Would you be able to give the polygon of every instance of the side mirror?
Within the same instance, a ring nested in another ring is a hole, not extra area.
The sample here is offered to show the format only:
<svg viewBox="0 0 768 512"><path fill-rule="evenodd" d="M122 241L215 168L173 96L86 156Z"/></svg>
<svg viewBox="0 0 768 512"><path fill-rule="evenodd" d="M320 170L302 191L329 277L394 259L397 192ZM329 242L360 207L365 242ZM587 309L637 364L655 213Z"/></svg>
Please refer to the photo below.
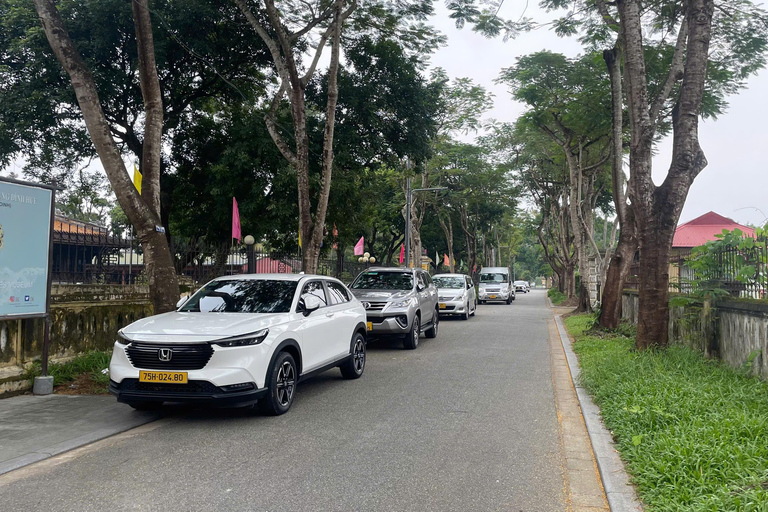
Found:
<svg viewBox="0 0 768 512"><path fill-rule="evenodd" d="M190 295L187 295L183 297L176 303L176 309L179 309L190 297Z"/></svg>
<svg viewBox="0 0 768 512"><path fill-rule="evenodd" d="M417 291L423 291L425 288L423 284L419 283L417 285Z"/></svg>
<svg viewBox="0 0 768 512"><path fill-rule="evenodd" d="M304 314L304 316L308 316L314 311L320 308L322 304L320 299L314 295L307 295L300 299L298 306L298 311Z"/></svg>

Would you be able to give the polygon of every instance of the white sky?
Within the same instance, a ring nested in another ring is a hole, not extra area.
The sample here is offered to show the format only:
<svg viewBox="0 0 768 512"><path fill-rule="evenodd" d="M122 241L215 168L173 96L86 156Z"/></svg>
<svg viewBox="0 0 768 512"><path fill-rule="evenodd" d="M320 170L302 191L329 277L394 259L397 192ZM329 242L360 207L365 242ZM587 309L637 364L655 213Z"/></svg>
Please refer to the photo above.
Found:
<svg viewBox="0 0 768 512"><path fill-rule="evenodd" d="M768 221L768 178L762 144L768 144L768 75L768 71L764 70L750 79L747 88L729 99L730 106L724 115L715 121L703 121L700 125L700 142L709 163L692 185L680 221L685 222L711 210L742 223L763 224ZM527 33L505 43L500 38L488 39L473 32L469 26L457 31L442 2L438 0L436 15L431 22L448 37L448 45L437 52L431 59L431 65L444 68L451 78L469 77L495 94L495 106L487 117L510 123L523 111L522 106L512 100L505 86L492 83L502 68L514 65L517 57L546 49L573 57L583 52L581 45L574 39L564 39L545 29ZM499 15L508 19L517 19L523 14L536 20L551 19L552 15L538 9L538 0L506 0ZM655 180L659 183L663 180L671 159L671 139L661 143L653 163Z"/></svg>

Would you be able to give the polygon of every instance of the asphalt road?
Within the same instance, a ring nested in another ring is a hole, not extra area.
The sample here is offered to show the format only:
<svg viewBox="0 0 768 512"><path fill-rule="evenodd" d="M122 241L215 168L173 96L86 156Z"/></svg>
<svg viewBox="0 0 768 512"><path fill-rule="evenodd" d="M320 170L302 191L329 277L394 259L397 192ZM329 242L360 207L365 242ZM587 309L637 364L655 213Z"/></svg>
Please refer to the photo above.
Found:
<svg viewBox="0 0 768 512"><path fill-rule="evenodd" d="M422 339L417 351L406 351L396 342L377 341L369 346L366 374L357 381L345 381L335 369L301 385L290 413L273 419L242 410L218 411L171 410L169 423L150 432L114 442L58 465L31 471L26 477L0 487L0 508L11 511L172 510L327 511L558 511L566 509L561 451L551 378L547 323L551 317L542 290L519 296L512 305L481 305L471 320L443 320L437 339Z"/></svg>

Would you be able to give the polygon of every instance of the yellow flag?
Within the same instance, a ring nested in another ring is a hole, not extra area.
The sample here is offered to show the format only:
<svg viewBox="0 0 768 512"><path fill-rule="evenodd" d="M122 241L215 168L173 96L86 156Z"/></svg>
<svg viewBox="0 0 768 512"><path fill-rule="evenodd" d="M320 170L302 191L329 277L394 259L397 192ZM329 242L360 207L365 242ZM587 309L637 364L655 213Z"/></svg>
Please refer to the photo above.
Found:
<svg viewBox="0 0 768 512"><path fill-rule="evenodd" d="M303 248L302 247L301 233L299 230L298 238L298 242L299 248Z"/></svg>
<svg viewBox="0 0 768 512"><path fill-rule="evenodd" d="M134 165L134 169L133 182L135 186L139 193L141 195L142 176L138 169L136 165Z"/></svg>

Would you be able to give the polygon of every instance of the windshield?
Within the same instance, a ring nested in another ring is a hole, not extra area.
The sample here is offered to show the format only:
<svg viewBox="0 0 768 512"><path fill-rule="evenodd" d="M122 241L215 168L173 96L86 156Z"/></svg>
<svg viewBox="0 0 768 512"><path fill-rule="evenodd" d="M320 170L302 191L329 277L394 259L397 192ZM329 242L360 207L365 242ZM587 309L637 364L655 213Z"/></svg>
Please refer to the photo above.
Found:
<svg viewBox="0 0 768 512"><path fill-rule="evenodd" d="M482 273L480 276L480 283L495 283L508 282L507 274L499 273Z"/></svg>
<svg viewBox="0 0 768 512"><path fill-rule="evenodd" d="M297 281L269 280L217 280L209 283L202 288L178 310L182 312L217 312L240 313L285 313L290 311L292 301L297 285Z"/></svg>
<svg viewBox="0 0 768 512"><path fill-rule="evenodd" d="M389 290L412 290L414 285L412 274L401 272L362 272L352 285L351 289L366 289Z"/></svg>
<svg viewBox="0 0 768 512"><path fill-rule="evenodd" d="M457 289L464 288L465 280L461 277L433 277L433 281L435 285L439 288L455 288Z"/></svg>

